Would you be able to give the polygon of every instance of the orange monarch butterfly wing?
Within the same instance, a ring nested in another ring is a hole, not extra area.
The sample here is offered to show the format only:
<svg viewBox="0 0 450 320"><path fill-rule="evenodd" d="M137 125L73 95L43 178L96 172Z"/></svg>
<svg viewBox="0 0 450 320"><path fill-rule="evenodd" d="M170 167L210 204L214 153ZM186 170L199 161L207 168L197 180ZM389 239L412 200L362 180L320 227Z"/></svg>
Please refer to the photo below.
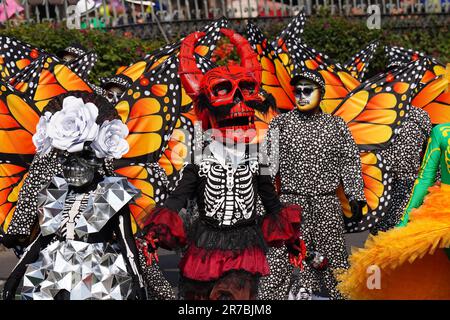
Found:
<svg viewBox="0 0 450 320"><path fill-rule="evenodd" d="M366 47L353 56L344 64L344 68L355 78L359 81L362 81L367 70L370 62L373 58L375 52L379 45L379 41L374 41L369 43Z"/></svg>
<svg viewBox="0 0 450 320"><path fill-rule="evenodd" d="M300 74L305 71L311 72L321 76L325 84L324 93L321 103L322 110L327 113L332 113L350 92L359 86L360 82L356 79L346 70L338 64L332 61L328 56L321 53L303 43L293 40L286 41L286 45L294 60L297 67L300 68L296 73Z"/></svg>
<svg viewBox="0 0 450 320"><path fill-rule="evenodd" d="M262 68L261 88L268 93L273 95L277 103L277 107L281 110L287 111L293 109L295 105L295 100L292 88L290 84L291 77L290 74L290 70L285 67L289 62L284 63L277 55L274 49L263 34L259 28L251 23L248 23L247 28L247 34L248 40L252 47L258 55L258 59Z"/></svg>
<svg viewBox="0 0 450 320"><path fill-rule="evenodd" d="M162 202L166 194L167 178L164 171L157 163L171 135L180 112L181 94L180 82L177 76L178 64L176 57L171 57L160 66L143 74L125 93L115 107L123 122L127 125L129 132L127 139L130 149L128 153L114 163L116 173L126 177L133 184L142 191L142 195L134 204L130 204L130 209L137 226L141 227L147 213L144 209L149 208Z"/></svg>
<svg viewBox="0 0 450 320"><path fill-rule="evenodd" d="M433 57L429 56L422 52L417 51L410 49L406 49L402 47L392 46L385 46L385 54L388 59L388 63L387 68L390 68L399 66L403 66L413 61L416 61L423 58L427 58L432 62L428 65L427 69L422 78L421 83L425 84L432 80L437 76L445 74L445 66Z"/></svg>
<svg viewBox="0 0 450 320"><path fill-rule="evenodd" d="M134 162L122 159L115 164L116 168L115 172L119 175L126 177L133 185L141 191L141 196L132 203L129 204L130 211L135 223L139 229L142 229L146 220L148 209L158 205L162 205L165 200L167 192L167 179L162 171L162 169L151 164L145 163Z"/></svg>
<svg viewBox="0 0 450 320"><path fill-rule="evenodd" d="M35 48L28 44L7 36L0 36L0 79L6 80L13 76L30 64L33 61L38 58L45 53L41 49Z"/></svg>
<svg viewBox="0 0 450 320"><path fill-rule="evenodd" d="M192 109L191 112L182 114L177 121L176 127L173 131L170 139L159 162L161 166L165 171L169 181L170 189L172 189L179 176L179 172L183 167L185 163L190 163L193 161L194 149L194 124L196 120L195 114Z"/></svg>
<svg viewBox="0 0 450 320"><path fill-rule="evenodd" d="M6 232L10 221L14 213L18 197L19 192L28 173L29 166L35 153L35 147L32 141L32 137L35 132L40 115L39 111L34 107L32 103L25 98L8 84L0 81L0 184L0 232Z"/></svg>
<svg viewBox="0 0 450 320"><path fill-rule="evenodd" d="M13 217L18 199L19 193L28 174L29 164L13 164L6 160L0 160L0 233L6 233L12 218Z"/></svg>
<svg viewBox="0 0 450 320"><path fill-rule="evenodd" d="M411 102L413 106L424 109L429 115L433 125L450 122L450 91L448 91L450 79L445 75L441 75L430 81L423 86L414 97ZM450 64L448 67L450 73Z"/></svg>
<svg viewBox="0 0 450 320"><path fill-rule="evenodd" d="M388 173L388 169L384 160L381 155L370 152L361 152L362 175L364 184L364 193L368 204L363 209L363 219L360 223L346 222L346 231L351 233L365 231L371 228L384 216L385 216L389 208L390 202L391 183L392 181ZM344 213L344 218L351 218L352 216L349 203L345 195L342 186L338 189L338 194Z"/></svg>
<svg viewBox="0 0 450 320"><path fill-rule="evenodd" d="M163 149L169 139L180 113L181 95L181 90L180 81L178 77L178 61L174 56L159 67L146 73L128 89L116 106L116 108L123 122L128 126L129 132L127 140L130 147L129 152L122 158L131 159L140 159L143 163L152 162L156 162L160 157Z"/></svg>
<svg viewBox="0 0 450 320"><path fill-rule="evenodd" d="M442 64L435 59L424 54L418 51L408 50L397 47L385 47L386 54L389 58L389 65L403 64L409 61L413 61L425 57L430 59L431 63L421 80L422 86L412 100L412 105L416 107L424 109L428 113L433 124L438 124L450 122L450 94L446 92L448 80L446 77L446 70L443 64Z"/></svg>
<svg viewBox="0 0 450 320"><path fill-rule="evenodd" d="M399 128L407 114L410 108L411 100L417 87L418 87L426 67L429 63L429 59L421 59L390 71L378 75L366 81L348 95L336 109L333 114L339 116L344 119L348 126L358 147L362 150L377 150L385 148L390 145L395 138Z"/></svg>
<svg viewBox="0 0 450 320"><path fill-rule="evenodd" d="M73 71L65 64L54 58L49 56L45 56L36 61L36 69L32 70L30 73L19 79L14 79L12 83L16 89L29 96L40 111L48 104L48 102L57 96L72 91L78 91L93 92L94 90L87 81L83 79Z"/></svg>
<svg viewBox="0 0 450 320"><path fill-rule="evenodd" d="M98 55L94 52L88 52L71 61L66 63L67 67L75 73L81 78L87 80L90 73L94 67L98 59Z"/></svg>
<svg viewBox="0 0 450 320"><path fill-rule="evenodd" d="M278 36L275 41L272 42L272 47L277 49L277 54L281 51L287 52L285 45L286 40L290 39L294 39L300 41L301 34L303 33L306 20L306 16L305 16L304 12L301 12L291 20L287 26Z"/></svg>

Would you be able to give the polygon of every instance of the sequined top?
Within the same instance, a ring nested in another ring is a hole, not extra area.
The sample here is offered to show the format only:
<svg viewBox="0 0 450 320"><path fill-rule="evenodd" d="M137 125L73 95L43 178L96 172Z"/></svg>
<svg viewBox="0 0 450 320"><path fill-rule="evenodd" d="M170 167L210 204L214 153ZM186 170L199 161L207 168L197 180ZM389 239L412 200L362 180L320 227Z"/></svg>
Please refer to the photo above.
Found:
<svg viewBox="0 0 450 320"><path fill-rule="evenodd" d="M272 175L280 174L281 194L297 194L307 196L335 193L342 181L345 193L349 200L365 200L361 170L361 163L358 149L348 128L343 119L339 117L324 113L310 114L303 113L296 109L287 113L279 115L271 121L266 139L266 144Z"/></svg>

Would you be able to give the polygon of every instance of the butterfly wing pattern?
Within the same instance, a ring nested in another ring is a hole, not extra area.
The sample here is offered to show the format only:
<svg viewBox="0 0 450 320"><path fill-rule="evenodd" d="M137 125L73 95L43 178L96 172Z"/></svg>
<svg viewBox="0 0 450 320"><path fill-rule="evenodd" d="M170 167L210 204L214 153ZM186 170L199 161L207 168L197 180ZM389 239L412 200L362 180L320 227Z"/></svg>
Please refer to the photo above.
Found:
<svg viewBox="0 0 450 320"><path fill-rule="evenodd" d="M361 155L362 175L364 183L364 193L368 204L363 209L363 219L359 222L349 222L348 219L352 217L352 215L349 204L341 186L338 190L338 194L343 210L346 224L345 227L348 233L360 232L365 231L371 228L384 216L385 216L389 208L390 200L391 184L392 180L389 175L387 165L381 155L374 152L362 152Z"/></svg>
<svg viewBox="0 0 450 320"><path fill-rule="evenodd" d="M429 115L433 125L450 122L450 95L447 90L449 66L445 67L442 63L424 53L410 49L406 49L399 47L385 47L385 52L389 59L388 66L403 65L411 61L415 61L422 58L428 58L431 62L422 78L421 83L422 85L410 103L414 106L425 110Z"/></svg>
<svg viewBox="0 0 450 320"><path fill-rule="evenodd" d="M11 86L5 82L0 82L0 141L2 141L0 147L0 232L6 232L10 221L14 213L20 190L28 173L29 167L35 153L35 147L32 141L32 137L36 130L36 126L39 120L40 112L34 106L32 102L27 99Z"/></svg>
<svg viewBox="0 0 450 320"><path fill-rule="evenodd" d="M277 107L283 111L288 111L293 109L295 105L295 100L290 82L291 78L289 69L285 65L289 65L289 61L283 62L278 56L275 49L257 26L251 23L248 23L247 28L247 36L250 44L258 55L258 59L262 68L262 74L261 83L262 89L268 93L273 95L277 102Z"/></svg>
<svg viewBox="0 0 450 320"><path fill-rule="evenodd" d="M45 54L41 49L32 46L26 43L20 41L14 38L6 36L0 36L0 79L6 80L13 76L26 67L32 62L41 56Z"/></svg>
<svg viewBox="0 0 450 320"><path fill-rule="evenodd" d="M41 112L48 102L57 96L72 91L78 91L93 92L93 89L87 81L82 78L68 67L68 65L50 56L43 56L35 61L26 74L21 74L20 77L11 80L11 82L16 89L30 97L33 102Z"/></svg>
<svg viewBox="0 0 450 320"><path fill-rule="evenodd" d="M399 68L378 75L366 81L350 93L332 113L344 119L348 126L358 147L363 151L371 151L383 149L390 145L398 132L398 129L407 115L415 90L418 86L422 77L426 67L429 63L429 59L421 59Z"/></svg>
<svg viewBox="0 0 450 320"><path fill-rule="evenodd" d="M369 43L366 47L350 58L344 65L344 67L352 76L362 82L367 71L370 62L373 58L374 54L377 49L379 45L379 41L374 41Z"/></svg>
<svg viewBox="0 0 450 320"><path fill-rule="evenodd" d="M121 175L126 176L137 188L141 189L143 196L130 206L133 215L138 225L141 226L146 214L145 209L159 203L164 200L165 190L165 175L158 171L157 161L160 159L180 115L181 91L181 85L177 75L178 69L176 57L172 57L158 67L146 73L137 81L131 87L116 106L118 112L123 122L128 126L129 134L127 138L130 148L129 152L115 164L116 172Z"/></svg>

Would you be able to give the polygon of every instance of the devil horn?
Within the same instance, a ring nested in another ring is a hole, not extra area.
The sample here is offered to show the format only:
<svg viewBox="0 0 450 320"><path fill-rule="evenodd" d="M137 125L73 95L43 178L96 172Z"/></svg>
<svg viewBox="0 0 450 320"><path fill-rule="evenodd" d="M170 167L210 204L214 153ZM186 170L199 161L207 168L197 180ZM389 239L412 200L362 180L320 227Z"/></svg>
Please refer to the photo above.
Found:
<svg viewBox="0 0 450 320"><path fill-rule="evenodd" d="M194 53L195 47L197 43L201 38L205 36L205 32L195 32L190 34L182 41L178 58L179 60L179 69L178 73L180 77L183 87L188 95L195 101L200 93L200 84L203 77L203 73L197 66L195 57Z"/></svg>
<svg viewBox="0 0 450 320"><path fill-rule="evenodd" d="M221 33L229 38L230 42L237 48L237 52L241 59L241 66L246 69L247 69L251 72L253 72L258 82L261 82L261 77L262 69L260 64L257 58L257 54L252 48L250 44L247 39L246 39L241 35L230 29L221 28Z"/></svg>

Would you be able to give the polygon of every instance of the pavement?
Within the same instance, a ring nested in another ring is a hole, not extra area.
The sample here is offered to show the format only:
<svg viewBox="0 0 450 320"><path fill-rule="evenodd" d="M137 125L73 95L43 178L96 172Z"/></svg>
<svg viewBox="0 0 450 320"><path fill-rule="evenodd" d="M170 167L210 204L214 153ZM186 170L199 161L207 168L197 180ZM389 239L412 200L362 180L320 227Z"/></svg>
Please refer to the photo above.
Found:
<svg viewBox="0 0 450 320"><path fill-rule="evenodd" d="M176 253L162 249L159 249L160 267L163 271L166 278L171 284L175 289L178 284L178 276L179 272L178 267L179 257ZM14 267L18 260L12 251L8 250L2 251L0 249L0 290L2 290L2 287L9 274ZM351 234L346 235L346 239L347 249L350 254L351 251L351 247L362 247L368 235L368 232L361 233Z"/></svg>

